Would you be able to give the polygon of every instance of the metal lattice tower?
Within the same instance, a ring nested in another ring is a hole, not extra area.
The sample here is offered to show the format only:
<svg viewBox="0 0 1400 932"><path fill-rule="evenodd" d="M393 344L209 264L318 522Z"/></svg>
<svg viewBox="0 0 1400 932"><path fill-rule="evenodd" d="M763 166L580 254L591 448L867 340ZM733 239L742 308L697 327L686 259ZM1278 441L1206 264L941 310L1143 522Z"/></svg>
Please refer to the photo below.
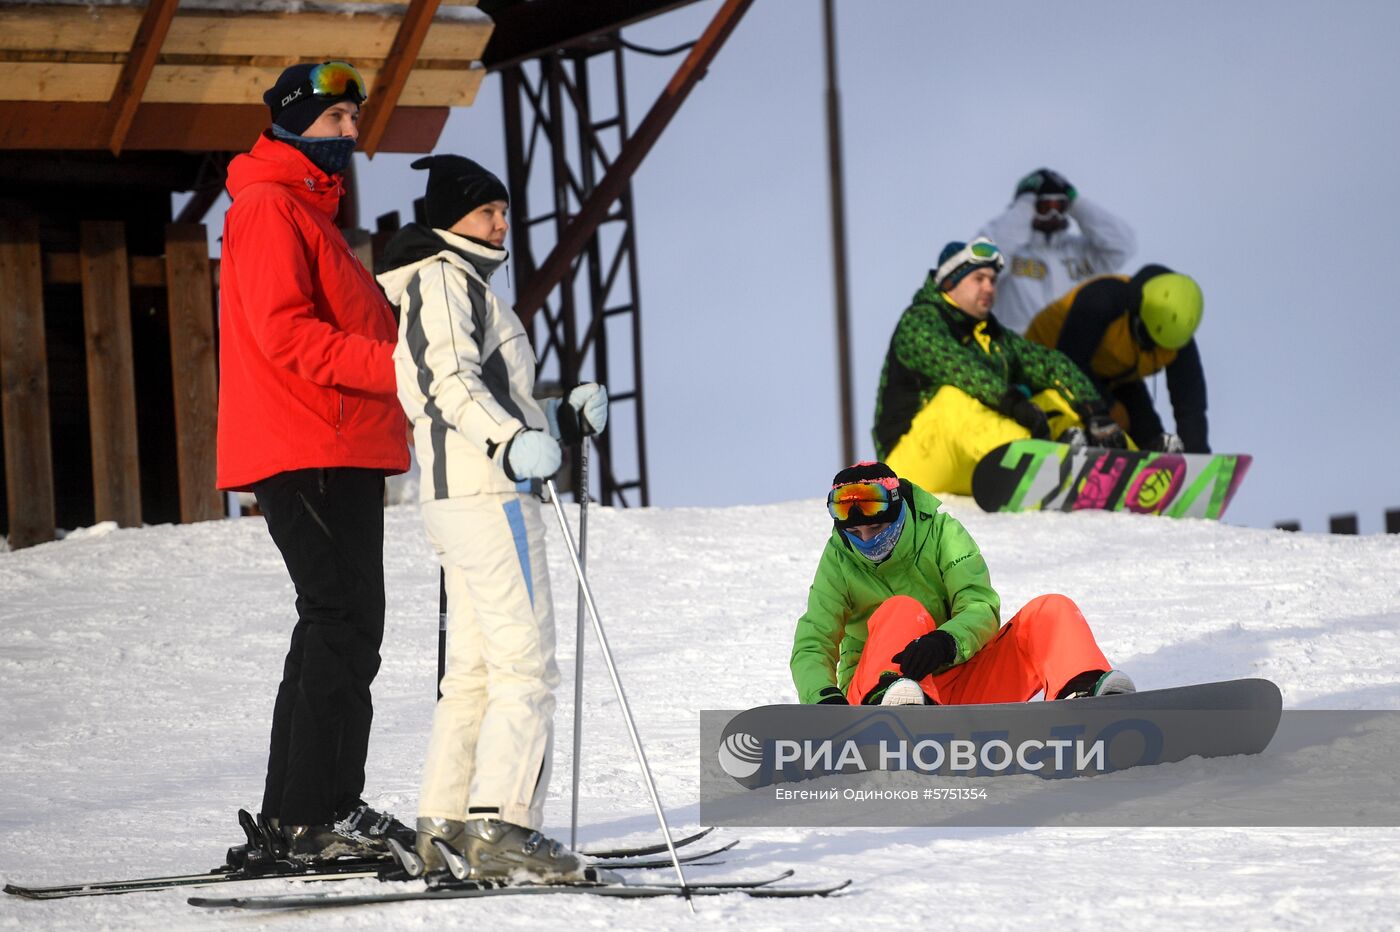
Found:
<svg viewBox="0 0 1400 932"><path fill-rule="evenodd" d="M548 254L628 140L623 45L618 33L595 38L585 47L559 50L502 70L507 169L513 214L512 247L518 295L527 290L543 256ZM630 181L537 313L528 308L521 310L539 359L541 381L554 381L565 387L591 379L607 385L611 402L607 431L595 438L603 505L649 505L646 451L636 232Z"/></svg>

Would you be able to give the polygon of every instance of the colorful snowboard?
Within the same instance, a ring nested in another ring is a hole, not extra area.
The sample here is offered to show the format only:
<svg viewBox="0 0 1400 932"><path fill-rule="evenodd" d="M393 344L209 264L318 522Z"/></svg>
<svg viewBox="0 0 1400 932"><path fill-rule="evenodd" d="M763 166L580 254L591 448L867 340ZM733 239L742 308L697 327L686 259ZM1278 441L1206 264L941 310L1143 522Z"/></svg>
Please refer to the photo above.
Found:
<svg viewBox="0 0 1400 932"><path fill-rule="evenodd" d="M1221 518L1253 461L1250 455L1176 454L1074 447L1052 441L1025 439L1000 446L983 457L972 474L972 493L978 505L986 511L1015 511L1096 509L1182 517Z"/></svg>

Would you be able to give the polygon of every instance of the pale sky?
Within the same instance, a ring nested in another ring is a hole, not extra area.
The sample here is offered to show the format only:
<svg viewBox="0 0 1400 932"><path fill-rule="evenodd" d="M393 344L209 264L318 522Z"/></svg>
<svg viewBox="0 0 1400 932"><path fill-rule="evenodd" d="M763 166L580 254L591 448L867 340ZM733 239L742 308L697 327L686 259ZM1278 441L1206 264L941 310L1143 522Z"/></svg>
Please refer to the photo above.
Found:
<svg viewBox="0 0 1400 932"><path fill-rule="evenodd" d="M1384 508L1400 508L1396 357L1400 322L1380 271L1395 261L1400 203L1400 129L1393 95L1400 84L1400 6L1383 1L1127 4L1119 2L956 4L901 0L838 1L858 450L866 456L880 370L892 328L945 241L966 238L1005 207L1020 176L1046 164L1135 227L1140 247L1124 271L1159 261L1198 279L1207 307L1198 337L1208 381L1213 450L1253 453L1255 463L1226 520L1264 528L1290 517L1319 532L1332 512L1359 511L1363 534L1380 531ZM753 504L820 496L840 464L819 0L757 0L635 177L652 503L659 505ZM464 153L504 176L499 77L491 75L472 108L454 111L436 151ZM413 157L383 155L359 162L363 223L396 208L408 217L426 176L407 167ZM708 0L626 31L629 40L659 48L696 38L719 4ZM628 55L629 107L634 127L682 59ZM1164 378L1158 407L1171 424ZM219 226L223 202L207 218Z"/></svg>

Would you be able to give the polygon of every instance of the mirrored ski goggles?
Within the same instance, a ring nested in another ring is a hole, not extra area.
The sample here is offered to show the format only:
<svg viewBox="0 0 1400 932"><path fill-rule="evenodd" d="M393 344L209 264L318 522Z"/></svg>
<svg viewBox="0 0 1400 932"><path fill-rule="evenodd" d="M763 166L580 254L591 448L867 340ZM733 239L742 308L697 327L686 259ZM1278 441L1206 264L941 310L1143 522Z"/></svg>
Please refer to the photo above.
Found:
<svg viewBox="0 0 1400 932"><path fill-rule="evenodd" d="M332 97L350 96L358 98L358 102L363 103L367 98L367 89L363 78L354 66L345 61L329 61L316 66L309 72L308 79L311 93L315 96Z"/></svg>
<svg viewBox="0 0 1400 932"><path fill-rule="evenodd" d="M998 272L1005 267L1005 258L995 243L984 237L980 237L967 244L938 267L935 276L936 283L941 284L954 272L965 265L993 265Z"/></svg>
<svg viewBox="0 0 1400 932"><path fill-rule="evenodd" d="M829 494L827 503L829 513L836 522L848 522L854 517L874 518L883 515L896 505L899 499L897 479L885 479L869 482L852 483L833 488Z"/></svg>

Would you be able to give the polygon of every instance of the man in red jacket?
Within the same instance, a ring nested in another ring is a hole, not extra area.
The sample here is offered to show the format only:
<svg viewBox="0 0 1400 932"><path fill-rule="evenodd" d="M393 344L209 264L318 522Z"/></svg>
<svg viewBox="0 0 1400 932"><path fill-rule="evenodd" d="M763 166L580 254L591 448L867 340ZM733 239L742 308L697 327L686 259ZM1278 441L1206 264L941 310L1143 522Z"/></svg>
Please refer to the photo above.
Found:
<svg viewBox="0 0 1400 932"><path fill-rule="evenodd" d="M385 853L387 835L399 835L411 848L414 833L361 799L372 713L370 686L378 670L384 622L383 545L383 477L408 469L405 422L398 400L392 356L397 334L392 308L334 225L366 88L355 68L343 62L290 66L264 96L274 120L249 152L230 162L227 187L233 201L225 220L221 272L221 380L218 425L218 484L221 489L253 491L295 587L297 616L274 709L262 815L281 835L292 857L309 860Z"/></svg>

